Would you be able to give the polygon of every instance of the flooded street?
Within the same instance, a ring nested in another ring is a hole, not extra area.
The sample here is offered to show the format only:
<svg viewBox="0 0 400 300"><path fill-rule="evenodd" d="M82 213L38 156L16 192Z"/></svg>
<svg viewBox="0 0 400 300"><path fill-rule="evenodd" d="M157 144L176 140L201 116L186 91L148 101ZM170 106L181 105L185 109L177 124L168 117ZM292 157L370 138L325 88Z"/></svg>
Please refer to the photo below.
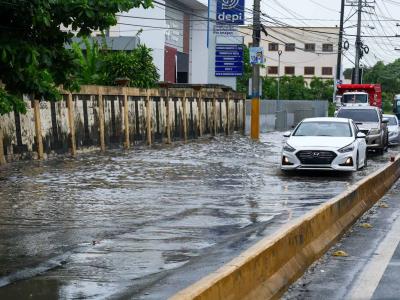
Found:
<svg viewBox="0 0 400 300"><path fill-rule="evenodd" d="M0 299L164 299L217 268L263 237L273 232L283 224L301 215L341 192L388 161L389 154L398 150L392 149L383 156L372 156L366 169L353 174L328 173L284 175L279 170L280 151L283 139L280 132L261 135L261 143L254 143L244 136L224 137L167 147L137 148L127 152L120 150L109 151L104 155L94 152L80 155L77 160L58 158L42 162L32 161L9 164L0 170Z"/></svg>

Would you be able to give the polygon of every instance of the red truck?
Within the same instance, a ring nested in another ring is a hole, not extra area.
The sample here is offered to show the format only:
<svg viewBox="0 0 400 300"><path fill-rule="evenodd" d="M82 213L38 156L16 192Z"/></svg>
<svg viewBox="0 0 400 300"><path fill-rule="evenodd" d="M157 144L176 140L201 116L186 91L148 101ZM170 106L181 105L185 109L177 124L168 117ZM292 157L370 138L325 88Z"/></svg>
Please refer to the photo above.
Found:
<svg viewBox="0 0 400 300"><path fill-rule="evenodd" d="M380 84L337 84L336 101L336 105L339 106L375 106L382 109L382 90Z"/></svg>

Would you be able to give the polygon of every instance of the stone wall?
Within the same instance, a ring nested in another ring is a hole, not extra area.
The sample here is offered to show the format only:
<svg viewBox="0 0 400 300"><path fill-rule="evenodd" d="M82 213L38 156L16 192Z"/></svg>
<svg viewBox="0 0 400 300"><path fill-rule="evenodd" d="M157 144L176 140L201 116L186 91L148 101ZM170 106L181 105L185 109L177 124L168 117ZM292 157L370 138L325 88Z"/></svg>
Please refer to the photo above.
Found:
<svg viewBox="0 0 400 300"><path fill-rule="evenodd" d="M244 125L244 100L243 95L230 91L224 91L218 88L177 88L144 90L131 88L117 87L82 86L80 92L76 94L64 93L62 100L57 102L39 101L26 98L27 114L11 113L0 117L0 162L33 158L44 158L52 154L69 152L73 155L80 150L93 147L103 149L123 146L128 148L135 144L169 143L180 140L196 139L204 135L230 134L236 131L243 131ZM38 147L39 139L44 147ZM71 100L72 108L68 105Z"/></svg>

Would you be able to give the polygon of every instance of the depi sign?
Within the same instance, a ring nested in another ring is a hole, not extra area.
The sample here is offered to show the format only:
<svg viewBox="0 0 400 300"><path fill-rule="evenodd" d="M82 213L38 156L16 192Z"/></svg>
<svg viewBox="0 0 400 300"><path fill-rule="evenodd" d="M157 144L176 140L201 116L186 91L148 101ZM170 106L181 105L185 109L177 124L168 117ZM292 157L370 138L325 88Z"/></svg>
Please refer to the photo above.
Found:
<svg viewBox="0 0 400 300"><path fill-rule="evenodd" d="M244 24L244 10L245 0L217 0L216 22L219 23L242 25Z"/></svg>

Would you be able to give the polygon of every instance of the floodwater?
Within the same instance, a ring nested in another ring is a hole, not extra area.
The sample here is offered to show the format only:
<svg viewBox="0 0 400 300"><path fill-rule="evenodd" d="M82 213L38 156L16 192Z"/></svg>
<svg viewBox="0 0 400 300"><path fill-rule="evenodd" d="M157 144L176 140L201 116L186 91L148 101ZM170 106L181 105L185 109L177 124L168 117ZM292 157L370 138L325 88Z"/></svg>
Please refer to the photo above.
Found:
<svg viewBox="0 0 400 300"><path fill-rule="evenodd" d="M279 155L283 139L280 133L263 134L260 143L254 143L244 136L223 137L171 146L157 146L151 149L140 147L128 151L114 150L102 155L95 152L80 155L77 159L57 158L42 162L32 161L9 164L0 170L0 299L164 299L216 269L265 236L275 231L283 224L301 215L344 190L350 185L388 161L388 155L371 157L368 168L351 175L329 173L284 175L279 171Z"/></svg>

